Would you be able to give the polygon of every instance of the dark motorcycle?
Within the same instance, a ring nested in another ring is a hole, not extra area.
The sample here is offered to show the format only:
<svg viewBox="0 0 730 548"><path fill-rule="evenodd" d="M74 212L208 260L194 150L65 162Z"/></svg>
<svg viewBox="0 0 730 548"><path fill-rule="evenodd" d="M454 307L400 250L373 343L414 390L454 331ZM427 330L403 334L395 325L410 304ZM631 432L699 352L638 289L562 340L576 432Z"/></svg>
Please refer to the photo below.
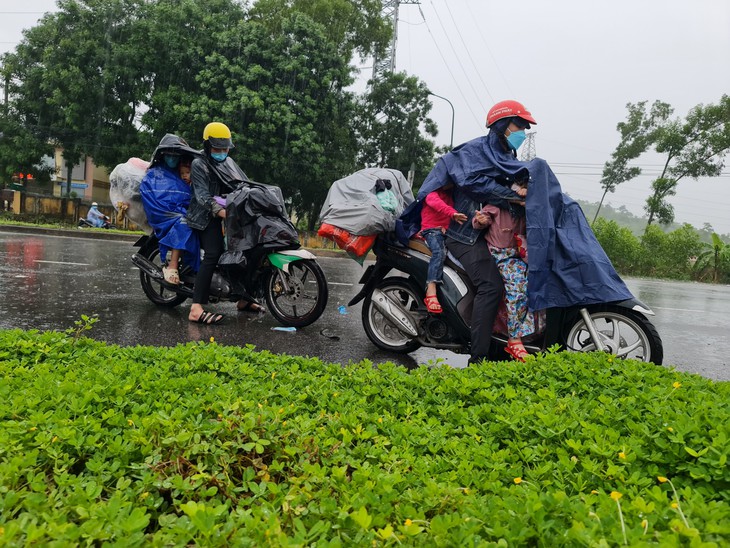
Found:
<svg viewBox="0 0 730 548"><path fill-rule="evenodd" d="M100 228L109 229L116 228L116 226L112 224L110 219L107 215L105 218L104 224L100 227L96 227L90 222L84 218L80 218L77 225L78 228Z"/></svg>
<svg viewBox="0 0 730 548"><path fill-rule="evenodd" d="M408 248L391 239L389 234L378 237L373 249L377 260L367 268L359 283L363 285L362 289L347 305L352 306L363 300L362 320L367 336L377 347L390 352L409 353L422 346L449 350L459 353L469 353L470 345L469 319L472 311L474 288L460 265L450 259L446 261L439 299L444 311L439 315L429 315L424 304L425 290L430 252L423 242L412 239ZM555 308L546 310L546 324L543 332L523 339L525 347L530 353L542 352L556 344L565 349L578 352L604 351L622 358L629 358L661 364L663 359L663 346L657 331L646 315L655 315L647 306L635 299L623 301L588 305L583 307ZM497 360L508 359L504 351L508 335L494 331L490 358Z"/></svg>
<svg viewBox="0 0 730 548"><path fill-rule="evenodd" d="M328 301L328 287L324 273L311 252L300 249L296 231L286 215L280 191L277 187L255 183L246 183L228 196L226 227L228 250L220 259L211 284L209 301L265 301L269 312L283 325L300 328L312 324L322 315ZM140 270L140 280L145 295L157 305L171 307L177 306L193 295L195 273L190 267L183 264L179 267L180 285L167 283L163 275L158 242L154 236L142 236L134 245L141 249L132 256L132 261Z"/></svg>

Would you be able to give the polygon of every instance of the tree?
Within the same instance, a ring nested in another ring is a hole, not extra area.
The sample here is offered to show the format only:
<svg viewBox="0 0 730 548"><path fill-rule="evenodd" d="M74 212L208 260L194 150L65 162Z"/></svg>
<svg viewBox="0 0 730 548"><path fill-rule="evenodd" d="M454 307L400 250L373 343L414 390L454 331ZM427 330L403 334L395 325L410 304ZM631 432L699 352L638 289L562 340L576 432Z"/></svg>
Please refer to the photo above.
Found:
<svg viewBox="0 0 730 548"><path fill-rule="evenodd" d="M431 107L428 87L415 77L400 73L394 73L377 82L371 81L369 90L359 101L355 127L358 138L359 148L358 161L359 165L389 167L407 173L415 163L416 170L416 180L421 181L432 167L434 160L434 142L423 135L435 136L437 132L436 124L428 117Z"/></svg>
<svg viewBox="0 0 730 548"><path fill-rule="evenodd" d="M611 160L605 163L601 181L601 185L604 190L592 223L595 223L606 195L609 192L613 193L618 185L639 176L643 170L636 166L629 166L628 163L643 154L653 142L658 129L673 112L669 104L656 101L652 106L649 112L646 111L646 101L635 104L629 103L625 106L629 113L626 121L616 125L621 137L619 144L611 156Z"/></svg>
<svg viewBox="0 0 730 548"><path fill-rule="evenodd" d="M684 121L678 120L671 121L658 128L655 137L655 151L666 156L661 175L652 182L652 194L647 200L645 208L648 215L647 228L655 220L663 224L671 223L674 218L673 206L666 199L675 195L678 182L685 177L693 178L718 176L724 166L724 157L730 147L730 96L724 95L717 105L698 105L691 110Z"/></svg>
<svg viewBox="0 0 730 548"><path fill-rule="evenodd" d="M275 33L272 26L249 20L240 22L236 27L219 34L217 50L206 58L206 66L197 77L202 92L187 104L178 106L178 116L198 123L218 119L228 123L233 132L240 164L251 178L280 186L296 210L307 218L309 227L313 227L330 184L354 167L354 142L350 126L353 97L344 89L352 82L349 64L325 36L323 27L302 13L292 13Z"/></svg>
<svg viewBox="0 0 730 548"><path fill-rule="evenodd" d="M704 249L697 257L694 266L694 271L699 279L703 280L710 277L714 283L718 283L722 276L727 276L730 272L730 245L723 242L718 234L712 233L712 243L702 243Z"/></svg>
<svg viewBox="0 0 730 548"><path fill-rule="evenodd" d="M374 54L382 54L392 38L392 30L387 20L381 18L382 0L257 0L251 11L252 19L266 25L276 33L281 32L282 25L294 12L303 13L322 27L325 39L338 48L339 55L348 61L357 53L361 58Z"/></svg>

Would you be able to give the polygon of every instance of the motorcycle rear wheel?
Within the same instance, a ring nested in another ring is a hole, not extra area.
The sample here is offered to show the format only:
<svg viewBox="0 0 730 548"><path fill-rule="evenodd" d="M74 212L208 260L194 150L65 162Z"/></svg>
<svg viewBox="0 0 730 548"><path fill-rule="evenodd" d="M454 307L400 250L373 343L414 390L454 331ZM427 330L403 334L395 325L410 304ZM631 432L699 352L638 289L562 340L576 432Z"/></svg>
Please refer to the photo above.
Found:
<svg viewBox="0 0 730 548"><path fill-rule="evenodd" d="M621 358L652 362L658 365L662 365L663 355L663 345L660 337L656 329L651 322L642 315L636 312L612 305L601 305L587 308L606 351ZM596 351L596 347L587 329L582 317L578 316L576 321L570 328L565 340L567 350L582 352Z"/></svg>
<svg viewBox="0 0 730 548"><path fill-rule="evenodd" d="M270 312L282 325L300 328L311 324L319 318L325 310L328 299L328 286L324 273L318 263L314 260L304 259L288 263L288 273L272 266L265 282L265 298Z"/></svg>
<svg viewBox="0 0 730 548"><path fill-rule="evenodd" d="M378 310L372 300L372 292L365 297L362 309L362 321L366 334L373 344L383 350L396 353L409 353L417 349L422 345L419 341L403 333L387 318ZM421 299L421 293L414 285L405 278L386 278L375 286L405 310L412 313L423 307Z"/></svg>
<svg viewBox="0 0 730 548"><path fill-rule="evenodd" d="M156 280L147 275L144 271L140 270L140 281L143 290L148 299L157 305L171 308L177 306L185 301L188 297L180 295L166 287ZM151 262L161 267L160 254L158 246L154 245L140 250L140 254L147 258Z"/></svg>

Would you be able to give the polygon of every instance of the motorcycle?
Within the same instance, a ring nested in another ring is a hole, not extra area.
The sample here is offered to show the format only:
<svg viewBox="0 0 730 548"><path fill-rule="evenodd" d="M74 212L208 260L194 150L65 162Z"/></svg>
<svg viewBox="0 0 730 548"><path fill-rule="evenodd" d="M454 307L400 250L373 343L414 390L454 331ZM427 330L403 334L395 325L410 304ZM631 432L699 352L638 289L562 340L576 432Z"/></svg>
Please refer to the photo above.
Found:
<svg viewBox="0 0 730 548"><path fill-rule="evenodd" d="M84 218L80 218L77 224L77 228L97 228L97 227L90 222ZM102 226L98 228L111 229L117 227L111 223L111 219L106 215L104 222Z"/></svg>
<svg viewBox="0 0 730 548"><path fill-rule="evenodd" d="M468 354L470 350L470 324L475 289L461 266L449 257L444 267L443 283L439 289L439 300L444 312L438 315L429 314L424 303L426 281L430 252L423 241L412 239L406 248L389 235L379 235L372 249L377 261L368 267L359 282L363 287L347 306L352 306L362 301L362 322L369 340L382 350L407 354L423 346ZM651 309L636 299L546 310L544 331L522 339L528 353L542 352L557 344L564 349L577 352L604 351L620 357L661 364L663 359L663 345L657 330L646 316L655 315ZM499 360L510 359L504 351L508 336L496 327L492 337L490 359Z"/></svg>
<svg viewBox="0 0 730 548"><path fill-rule="evenodd" d="M228 195L226 224L228 249L220 259L212 280L209 298L210 302L246 300L250 302L265 300L268 310L276 320L285 326L300 328L314 323L324 312L328 298L328 286L324 273L311 252L300 249L296 230L286 215L280 190L276 187L255 183L246 183ZM158 241L154 235L144 235L133 245L140 250L132 256L132 262L140 269L140 281L145 294L154 304L173 308L193 296L195 273L189 266L182 264L179 269L180 284L170 284L164 279Z"/></svg>

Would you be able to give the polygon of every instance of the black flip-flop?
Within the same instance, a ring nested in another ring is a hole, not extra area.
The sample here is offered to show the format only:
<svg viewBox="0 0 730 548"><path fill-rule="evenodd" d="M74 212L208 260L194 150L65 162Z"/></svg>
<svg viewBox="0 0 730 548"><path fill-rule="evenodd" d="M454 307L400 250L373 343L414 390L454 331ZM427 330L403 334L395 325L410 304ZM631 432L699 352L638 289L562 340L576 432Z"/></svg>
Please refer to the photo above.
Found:
<svg viewBox="0 0 730 548"><path fill-rule="evenodd" d="M195 322L206 325L214 325L219 323L223 320L224 316L223 314L218 314L211 312L203 311Z"/></svg>
<svg viewBox="0 0 730 548"><path fill-rule="evenodd" d="M239 312L263 313L267 310L263 306L253 301L248 301L246 305L242 307L236 307Z"/></svg>

